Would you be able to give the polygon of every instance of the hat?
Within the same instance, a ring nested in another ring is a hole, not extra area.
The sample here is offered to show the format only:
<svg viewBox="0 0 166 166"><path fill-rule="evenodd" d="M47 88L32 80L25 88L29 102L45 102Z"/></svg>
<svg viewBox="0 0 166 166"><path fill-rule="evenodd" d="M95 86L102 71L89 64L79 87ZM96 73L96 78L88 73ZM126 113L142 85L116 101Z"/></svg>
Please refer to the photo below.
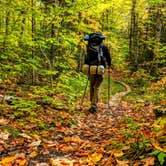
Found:
<svg viewBox="0 0 166 166"><path fill-rule="evenodd" d="M88 35L84 36L84 40L87 41L94 38L98 38L102 40L106 39L104 38L106 37L101 34L103 33L97 32L96 33L92 33Z"/></svg>

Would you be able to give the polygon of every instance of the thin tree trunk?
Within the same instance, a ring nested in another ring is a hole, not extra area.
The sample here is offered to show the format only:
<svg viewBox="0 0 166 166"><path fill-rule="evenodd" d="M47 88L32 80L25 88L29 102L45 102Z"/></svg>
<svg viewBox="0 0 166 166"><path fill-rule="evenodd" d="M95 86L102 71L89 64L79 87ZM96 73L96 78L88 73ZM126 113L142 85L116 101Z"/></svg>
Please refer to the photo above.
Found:
<svg viewBox="0 0 166 166"><path fill-rule="evenodd" d="M137 70L138 60L138 41L137 43L138 37L138 22L137 17L138 19L138 14L136 14L136 0L132 0L131 18L130 26L129 39L130 40L129 45L129 55L132 68L132 72L133 71Z"/></svg>
<svg viewBox="0 0 166 166"><path fill-rule="evenodd" d="M150 68L151 68L150 70L152 74L156 73L157 67L158 69L158 65L157 61L159 52L160 42L161 37L162 21L162 15L160 5L158 5L157 8L156 19L155 17L156 23L154 29L155 29L155 33L154 35L156 40L155 41L154 51L154 55L152 63Z"/></svg>
<svg viewBox="0 0 166 166"><path fill-rule="evenodd" d="M33 10L34 4L34 0L31 0L32 14L32 21L31 19L32 23L32 41L35 41L35 35L36 23L34 15L34 8ZM32 70L32 83L34 86L35 82L35 72L33 68ZM35 53L34 49L35 49L33 45L32 48L32 59L34 59Z"/></svg>
<svg viewBox="0 0 166 166"><path fill-rule="evenodd" d="M54 68L55 62L55 51L54 46L52 43L50 50L50 58L51 66L51 70L52 70L56 69ZM52 24L51 27L51 38L54 38L55 36L54 28L54 24ZM53 87L53 81L55 78L52 73L50 76L50 79L51 87Z"/></svg>
<svg viewBox="0 0 166 166"><path fill-rule="evenodd" d="M21 21L22 22L21 27L21 33L19 34L24 35L25 31L25 28L24 27L26 22L26 18L24 17L25 11L21 11L21 14L23 17Z"/></svg>
<svg viewBox="0 0 166 166"><path fill-rule="evenodd" d="M7 47L6 46L6 41L8 37L9 33L9 29L10 15L10 11L6 11L5 25L5 34L3 42L3 48Z"/></svg>

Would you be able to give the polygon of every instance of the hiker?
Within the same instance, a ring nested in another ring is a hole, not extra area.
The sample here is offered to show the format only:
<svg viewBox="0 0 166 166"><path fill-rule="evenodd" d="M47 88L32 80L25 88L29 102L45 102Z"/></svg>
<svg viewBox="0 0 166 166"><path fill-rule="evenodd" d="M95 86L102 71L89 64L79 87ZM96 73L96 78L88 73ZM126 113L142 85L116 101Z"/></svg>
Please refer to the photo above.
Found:
<svg viewBox="0 0 166 166"><path fill-rule="evenodd" d="M110 52L107 46L102 43L105 38L106 37L101 34L103 33L95 32L97 33L92 33L88 35L87 34L84 38L85 41L88 41L87 48L87 54L85 58L85 65L89 66L88 67L88 73L90 84L90 96L91 106L89 110L90 113L96 113L98 112L97 103L98 103L99 91L100 86L103 80L103 76L104 74L103 70L105 70L106 66L108 66L108 70L111 66L111 59ZM100 74L99 72L100 70Z"/></svg>

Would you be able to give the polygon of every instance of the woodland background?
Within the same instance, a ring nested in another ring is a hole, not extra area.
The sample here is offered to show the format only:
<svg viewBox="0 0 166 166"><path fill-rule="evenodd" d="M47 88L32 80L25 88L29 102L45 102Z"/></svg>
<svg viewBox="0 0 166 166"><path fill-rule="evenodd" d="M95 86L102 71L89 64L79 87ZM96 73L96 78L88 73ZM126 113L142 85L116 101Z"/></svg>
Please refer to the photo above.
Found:
<svg viewBox="0 0 166 166"><path fill-rule="evenodd" d="M106 37L105 43L110 49L114 68L112 72L111 96L124 89L116 84L117 78L113 78L114 74L119 76L117 81L122 81L130 85L132 91L127 95L123 97L123 101L131 103L138 109L143 105L152 105L153 110L165 110L166 98L166 19L166 0L94 0L92 1L86 0L2 0L0 2L0 101L1 133L5 132L15 138L21 130L17 125L12 129L13 121L27 125L29 122L25 117L31 117L30 121L35 124L38 129L46 130L48 124L42 119L33 120L40 114L44 114L43 109L47 106L63 112L74 114L84 92L87 77L81 73L81 69L86 51L86 43L82 37L92 32L102 32ZM154 148L154 155L158 156L158 164L163 164L166 153L162 148ZM160 136L164 139L165 119L160 123L158 122L159 131L162 131ZM66 122L63 118L57 122L63 125L68 124L72 125L76 122L70 119ZM106 96L107 92L103 96L103 102L107 102ZM2 158L9 156L1 153ZM5 147L1 147L1 152L4 152ZM5 120L10 119L10 123ZM1 139L3 140L2 134Z"/></svg>

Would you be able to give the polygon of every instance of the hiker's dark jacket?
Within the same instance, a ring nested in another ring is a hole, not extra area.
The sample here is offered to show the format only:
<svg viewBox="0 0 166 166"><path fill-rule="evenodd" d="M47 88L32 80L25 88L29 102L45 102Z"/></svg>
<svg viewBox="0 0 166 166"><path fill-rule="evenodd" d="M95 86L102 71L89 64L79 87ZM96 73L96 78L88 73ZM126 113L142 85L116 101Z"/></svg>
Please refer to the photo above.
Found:
<svg viewBox="0 0 166 166"><path fill-rule="evenodd" d="M110 68L111 64L111 57L110 52L107 46L103 44L100 45L100 49L102 49L102 54L100 62L98 59L98 53L99 52L95 51L89 47L89 43L87 46L87 54L85 58L85 64L92 65L104 65L102 66L106 67L106 63Z"/></svg>

